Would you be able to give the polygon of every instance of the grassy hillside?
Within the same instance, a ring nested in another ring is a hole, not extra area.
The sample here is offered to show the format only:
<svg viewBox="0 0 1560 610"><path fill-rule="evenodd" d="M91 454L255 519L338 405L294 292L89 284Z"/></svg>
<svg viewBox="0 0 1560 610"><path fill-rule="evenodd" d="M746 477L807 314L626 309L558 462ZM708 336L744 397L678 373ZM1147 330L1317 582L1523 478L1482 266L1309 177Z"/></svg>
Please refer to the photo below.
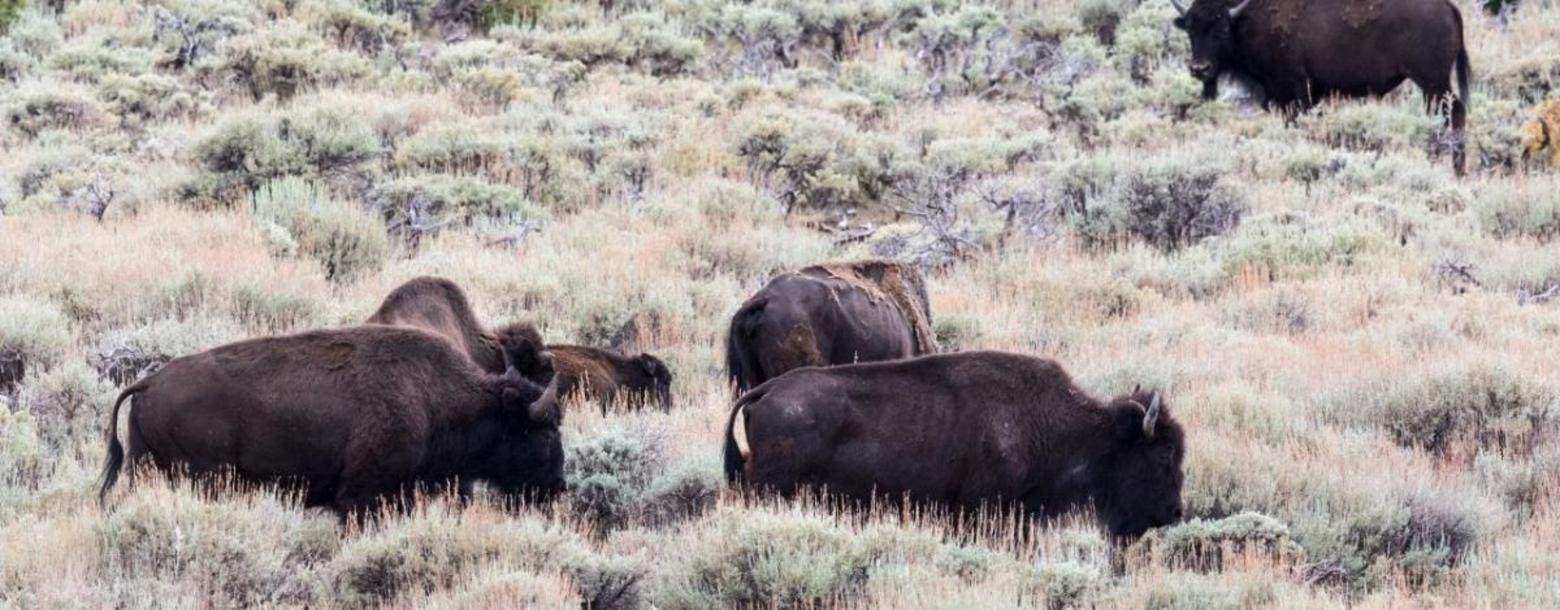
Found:
<svg viewBox="0 0 1560 610"><path fill-rule="evenodd" d="M1384 101L1329 104L1287 126L1234 94L1203 104L1168 1L726 0L435 2L431 0L37 0L0 6L0 300L0 607L303 606L701 608L753 603L791 607L1117 607L1560 607L1560 182L1533 118L1560 83L1560 5L1526 0L1499 20L1460 0L1474 67L1469 178L1457 180L1411 85ZM914 260L926 268L937 335L951 349L1008 349L1058 358L1096 395L1160 386L1189 433L1187 521L1115 556L1086 515L1022 542L1001 517L956 529L928 515L840 515L816 504L746 500L724 490L717 453L730 400L719 350L728 317L771 273L821 260L872 255ZM143 479L99 510L94 498L108 408L120 387L169 358L240 338L361 321L397 283L427 273L463 284L487 322L534 318L550 340L623 345L661 355L678 375L671 412L600 416L591 407L571 411L565 424L573 493L552 507L516 513L431 500L416 514L361 531L338 531L334 518L271 493L199 494L182 485Z"/></svg>

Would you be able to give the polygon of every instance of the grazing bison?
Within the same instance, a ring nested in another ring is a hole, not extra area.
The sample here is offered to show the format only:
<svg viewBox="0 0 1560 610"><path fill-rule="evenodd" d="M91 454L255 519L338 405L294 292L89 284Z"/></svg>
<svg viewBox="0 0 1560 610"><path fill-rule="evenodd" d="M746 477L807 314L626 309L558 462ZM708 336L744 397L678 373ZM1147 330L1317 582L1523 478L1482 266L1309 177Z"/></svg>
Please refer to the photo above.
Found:
<svg viewBox="0 0 1560 610"><path fill-rule="evenodd" d="M604 415L608 404L621 400L629 407L642 407L648 404L664 410L670 409L672 375L665 363L655 356L644 353L631 357L607 350L583 346L554 344L548 346L557 372L559 396L591 396L601 401Z"/></svg>
<svg viewBox="0 0 1560 610"><path fill-rule="evenodd" d="M725 466L727 480L791 495L803 488L819 488L863 503L876 495L968 511L990 504L1019 508L1031 516L1054 517L1080 506L1093 506L1112 535L1130 538L1180 519L1184 433L1158 394L1136 392L1105 402L1086 396L1054 361L1002 352L971 352L835 367L797 369L770 381L741 397L733 408L726 433Z"/></svg>
<svg viewBox="0 0 1560 610"><path fill-rule="evenodd" d="M546 351L540 332L530 323L511 323L490 331L482 327L462 289L448 279L425 276L409 280L389 293L376 311L364 323L420 328L441 336L452 342L458 351L465 354L482 369L496 373L505 371L510 362L526 378L539 383L547 383L553 373L551 355Z"/></svg>
<svg viewBox="0 0 1560 610"><path fill-rule="evenodd" d="M185 470L198 476L231 470L242 482L292 485L302 491L306 506L329 506L342 516L367 514L387 501L406 501L416 485L440 486L472 479L485 480L509 498L547 498L562 488L562 458L555 385L544 389L512 369L499 376L480 370L443 338L419 329L378 326L365 326L243 341L176 359L125 389L115 403L108 433L108 453L100 499L112 488L127 457L133 464L145 459L164 471ZM116 434L119 406L133 395L124 447Z"/></svg>
<svg viewBox="0 0 1560 610"><path fill-rule="evenodd" d="M868 260L814 266L778 275L742 305L734 315L729 330L726 356L728 373L740 393L795 368L897 359L937 352L938 347L931 325L928 301L922 277L912 266L888 260Z"/></svg>
<svg viewBox="0 0 1560 610"><path fill-rule="evenodd" d="M1448 0L1195 0L1190 8L1171 0L1180 13L1173 25L1187 32L1191 45L1191 74L1203 82L1205 99L1216 96L1218 77L1226 75L1259 86L1267 106L1277 106L1291 113L1304 110L1328 96L1356 97L1385 95L1407 79L1418 85L1432 111L1447 107L1453 132L1454 165L1459 175L1465 173L1465 132L1470 67L1459 10ZM1452 95L1452 74L1455 70L1459 95Z"/></svg>

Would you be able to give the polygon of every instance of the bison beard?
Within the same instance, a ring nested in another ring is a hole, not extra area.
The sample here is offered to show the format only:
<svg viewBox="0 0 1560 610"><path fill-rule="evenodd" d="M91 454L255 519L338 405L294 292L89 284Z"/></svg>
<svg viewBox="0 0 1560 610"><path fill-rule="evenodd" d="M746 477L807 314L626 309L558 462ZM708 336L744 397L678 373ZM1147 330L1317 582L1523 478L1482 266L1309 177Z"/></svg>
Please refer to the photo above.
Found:
<svg viewBox="0 0 1560 610"><path fill-rule="evenodd" d="M243 341L177 359L125 389L116 402L108 431L108 451L100 500L112 488L124 463L148 462L164 472L183 471L200 476L231 472L243 483L282 484L300 488L307 506L330 506L342 516L371 514L388 501L407 505L415 488L440 489L471 480L486 480L507 497L544 499L562 489L562 456L556 386L541 388L512 370L498 376L480 370L443 338L417 329L365 326ZM115 425L121 405L132 396L125 446L120 444Z"/></svg>
<svg viewBox="0 0 1560 610"><path fill-rule="evenodd" d="M1448 0L1382 0L1374 3L1349 0L1194 0L1189 7L1172 0L1179 13L1173 25L1187 32L1193 50L1189 69L1204 85L1204 98L1216 97L1218 78L1228 75L1260 85L1265 106L1280 108L1292 117L1330 96L1355 97L1383 96L1408 79L1422 90L1428 111L1446 111L1452 138L1454 168L1459 175L1466 173L1465 132L1471 68L1464 40L1461 13ZM1454 73L1458 94L1452 94Z"/></svg>
<svg viewBox="0 0 1560 610"><path fill-rule="evenodd" d="M1180 519L1184 434L1159 395L1136 392L1105 403L1086 396L1054 361L1001 352L967 352L887 362L794 370L764 384L738 399L726 428L725 467L728 480L790 496L806 488L821 489L861 503L902 498L964 512L992 505L1019 509L1032 516L1052 518L1081 507L1093 507L1112 535L1129 538Z"/></svg>

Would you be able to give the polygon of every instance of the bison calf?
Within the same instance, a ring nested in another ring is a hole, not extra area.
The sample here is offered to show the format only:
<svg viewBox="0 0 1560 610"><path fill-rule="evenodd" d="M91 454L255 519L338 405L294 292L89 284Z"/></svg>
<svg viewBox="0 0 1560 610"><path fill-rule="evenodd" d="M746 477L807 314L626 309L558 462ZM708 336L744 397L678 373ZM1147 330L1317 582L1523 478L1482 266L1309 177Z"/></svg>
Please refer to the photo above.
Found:
<svg viewBox="0 0 1560 610"><path fill-rule="evenodd" d="M663 410L670 409L672 374L663 361L650 354L642 354L632 357L601 349L574 345L548 345L547 350L553 355L560 397L587 396L600 400L604 415L609 404L620 400L630 407L654 406Z"/></svg>
<svg viewBox="0 0 1560 610"><path fill-rule="evenodd" d="M791 495L808 486L864 502L874 497L901 498L966 511L992 505L1020 509L1033 516L1054 517L1080 507L1094 507L1112 535L1130 538L1180 519L1184 434L1159 395L1137 392L1106 402L1085 395L1055 361L1001 352L972 352L825 368L801 368L769 381L738 399L727 428L725 467L728 480Z"/></svg>
<svg viewBox="0 0 1560 610"><path fill-rule="evenodd" d="M546 498L562 488L562 456L555 385L544 389L512 369L498 376L481 370L442 337L417 329L375 325L244 341L181 357L125 389L115 403L108 433L108 453L100 499L113 487L127 454L115 431L120 405L132 397L126 442L130 463L148 460L162 471L186 470L195 476L231 471L242 481L298 486L307 506L329 506L343 516L371 512L387 500L404 500L418 484L435 487L472 479L485 480L507 496Z"/></svg>

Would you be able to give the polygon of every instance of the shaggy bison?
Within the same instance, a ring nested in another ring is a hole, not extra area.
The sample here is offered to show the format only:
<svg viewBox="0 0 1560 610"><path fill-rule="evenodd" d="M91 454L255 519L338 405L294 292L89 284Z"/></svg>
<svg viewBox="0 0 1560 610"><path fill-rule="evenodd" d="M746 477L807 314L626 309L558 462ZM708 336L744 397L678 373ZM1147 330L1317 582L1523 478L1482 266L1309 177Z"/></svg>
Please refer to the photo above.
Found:
<svg viewBox="0 0 1560 610"><path fill-rule="evenodd" d="M937 352L938 346L932 328L926 291L920 273L908 265L888 260L868 260L814 266L776 276L743 304L733 316L728 335L726 356L728 373L740 393L795 368L897 359Z"/></svg>
<svg viewBox="0 0 1560 610"><path fill-rule="evenodd" d="M652 355L625 356L613 351L577 345L549 345L548 350L554 358L560 397L589 396L600 400L605 414L607 405L620 400L635 408L651 405L663 410L670 409L672 375L665 363Z"/></svg>
<svg viewBox="0 0 1560 610"><path fill-rule="evenodd" d="M1112 535L1129 538L1180 519L1184 434L1159 395L1137 392L1105 402L1086 396L1055 361L1000 352L968 352L885 362L793 370L740 397L732 411L726 432L725 469L728 480L791 495L803 488L818 488L864 503L876 494L967 511L988 504L1020 508L1032 516L1054 517L1080 506L1093 506Z"/></svg>
<svg viewBox="0 0 1560 610"><path fill-rule="evenodd" d="M500 376L480 370L443 338L419 329L367 326L242 341L178 358L125 389L115 403L108 433L108 453L100 499L112 488L127 457L133 464L145 459L164 471L187 469L192 475L232 471L241 481L297 486L308 506L329 506L342 516L367 514L387 501L406 501L416 485L440 486L475 479L487 481L505 496L546 498L561 489L563 460L555 386L544 389L511 369ZM116 431L120 406L133 395L123 447Z"/></svg>
<svg viewBox="0 0 1560 610"><path fill-rule="evenodd" d="M1300 112L1329 96L1359 97L1389 93L1405 80L1411 80L1421 89L1431 110L1449 109L1454 141L1454 165L1459 175L1465 173L1465 130L1470 70L1460 11L1447 0L1194 0L1189 7L1171 0L1180 13L1173 25L1187 32L1191 45L1191 74L1203 82L1205 99L1216 96L1218 77L1228 75L1259 87L1267 105ZM1452 95L1452 74L1455 69L1459 95Z"/></svg>
<svg viewBox="0 0 1560 610"><path fill-rule="evenodd" d="M389 293L376 311L364 323L408 327L424 329L449 340L459 352L465 354L482 369L496 373L507 370L506 353L515 368L526 378L539 383L547 383L553 373L551 355L546 351L540 332L530 323L512 323L491 330L483 329L462 289L448 279L424 276L409 280Z"/></svg>

